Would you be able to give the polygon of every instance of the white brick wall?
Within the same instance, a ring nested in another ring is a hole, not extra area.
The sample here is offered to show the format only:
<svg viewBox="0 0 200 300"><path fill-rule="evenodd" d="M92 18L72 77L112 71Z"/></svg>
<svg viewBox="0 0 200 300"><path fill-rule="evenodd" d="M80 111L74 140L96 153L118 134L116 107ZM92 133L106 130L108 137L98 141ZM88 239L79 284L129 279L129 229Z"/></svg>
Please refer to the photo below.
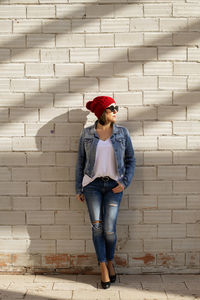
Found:
<svg viewBox="0 0 200 300"><path fill-rule="evenodd" d="M40 1L14 0L0 3L0 229L0 255L7 253L13 255L12 267L9 263L9 271L26 267L40 267L59 268L59 260L63 259L62 255L69 255L64 266L69 267L75 263L72 259L79 261L78 255L85 256L83 264L88 266L88 256L95 254L88 211L85 203L77 202L75 195L75 167L79 137L82 128L93 123L95 118L85 107L85 103L98 95L113 96L120 107L118 122L129 129L135 152L137 163L134 179L130 187L125 191L117 222L118 238L116 254L125 260L130 273L137 267L138 273L149 269L145 261L138 262L137 258L150 254L153 258L154 271L161 271L160 266L164 266L162 255L168 254L177 260L167 262L174 272L191 271L200 267L200 262L191 263L193 255L199 257L200 181L200 111L199 98L200 70L199 29L200 3L192 0L99 0L44 0ZM6 261L0 268L6 271ZM46 262L50 256L53 264Z"/></svg>

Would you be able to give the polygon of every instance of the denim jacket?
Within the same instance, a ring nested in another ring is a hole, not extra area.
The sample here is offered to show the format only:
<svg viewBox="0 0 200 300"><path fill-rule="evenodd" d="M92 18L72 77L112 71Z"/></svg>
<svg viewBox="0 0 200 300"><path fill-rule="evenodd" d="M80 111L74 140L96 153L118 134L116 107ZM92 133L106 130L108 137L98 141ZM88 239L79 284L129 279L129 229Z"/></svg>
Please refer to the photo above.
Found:
<svg viewBox="0 0 200 300"><path fill-rule="evenodd" d="M134 151L130 137L128 129L122 126L114 124L113 125L113 133L110 139L112 143L115 155L117 167L118 172L120 177L119 181L126 189L131 182L135 170L136 162L134 155ZM94 177L94 169L93 171L95 161L96 149L99 137L96 131L97 120L94 125L88 127L83 129L81 133L79 144L78 155L76 165L76 194L81 194L83 190L82 185L83 176L86 174L90 177Z"/></svg>

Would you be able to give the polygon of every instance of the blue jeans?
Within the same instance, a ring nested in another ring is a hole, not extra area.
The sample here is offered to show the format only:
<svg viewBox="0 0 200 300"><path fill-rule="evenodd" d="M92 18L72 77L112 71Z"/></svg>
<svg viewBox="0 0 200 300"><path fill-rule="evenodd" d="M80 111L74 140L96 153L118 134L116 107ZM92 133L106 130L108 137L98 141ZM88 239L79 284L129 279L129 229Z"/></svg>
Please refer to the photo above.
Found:
<svg viewBox="0 0 200 300"><path fill-rule="evenodd" d="M113 259L116 245L117 238L116 231L116 223L121 200L122 199L123 191L119 193L115 193L111 190L118 185L117 181L110 178L108 181L104 181L99 177L98 177L83 188L83 192L87 205L91 223L92 225L92 237L98 261L98 263ZM97 223L94 221L101 221Z"/></svg>

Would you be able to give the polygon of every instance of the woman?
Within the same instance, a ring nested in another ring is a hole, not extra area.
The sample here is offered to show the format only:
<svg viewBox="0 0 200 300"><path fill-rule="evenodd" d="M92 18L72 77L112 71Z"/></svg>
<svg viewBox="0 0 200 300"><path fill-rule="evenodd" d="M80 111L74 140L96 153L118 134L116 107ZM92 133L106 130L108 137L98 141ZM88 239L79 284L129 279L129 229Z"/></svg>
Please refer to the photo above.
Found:
<svg viewBox="0 0 200 300"><path fill-rule="evenodd" d="M128 130L122 126L116 125L116 115L118 108L113 98L105 96L99 96L88 102L87 101L86 106L90 111L94 112L98 119L93 125L83 129L80 138L77 162L76 167L76 189L77 199L81 201L86 200L92 228L92 237L101 273L101 284L103 288L109 288L111 282L115 282L116 276L112 262L114 255L117 238L116 231L116 222L121 201L124 189L130 184L133 176L136 163L132 144Z"/></svg>

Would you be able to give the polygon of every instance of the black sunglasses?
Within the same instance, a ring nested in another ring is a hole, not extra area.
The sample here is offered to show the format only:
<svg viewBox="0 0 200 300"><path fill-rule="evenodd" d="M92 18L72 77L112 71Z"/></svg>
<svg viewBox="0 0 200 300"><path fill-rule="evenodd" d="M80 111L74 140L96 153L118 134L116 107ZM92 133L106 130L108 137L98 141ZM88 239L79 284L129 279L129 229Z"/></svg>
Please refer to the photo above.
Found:
<svg viewBox="0 0 200 300"><path fill-rule="evenodd" d="M117 106L112 105L108 107L105 109L110 109L112 113L113 111L114 113L114 110L118 112L119 110L119 106L115 105Z"/></svg>

